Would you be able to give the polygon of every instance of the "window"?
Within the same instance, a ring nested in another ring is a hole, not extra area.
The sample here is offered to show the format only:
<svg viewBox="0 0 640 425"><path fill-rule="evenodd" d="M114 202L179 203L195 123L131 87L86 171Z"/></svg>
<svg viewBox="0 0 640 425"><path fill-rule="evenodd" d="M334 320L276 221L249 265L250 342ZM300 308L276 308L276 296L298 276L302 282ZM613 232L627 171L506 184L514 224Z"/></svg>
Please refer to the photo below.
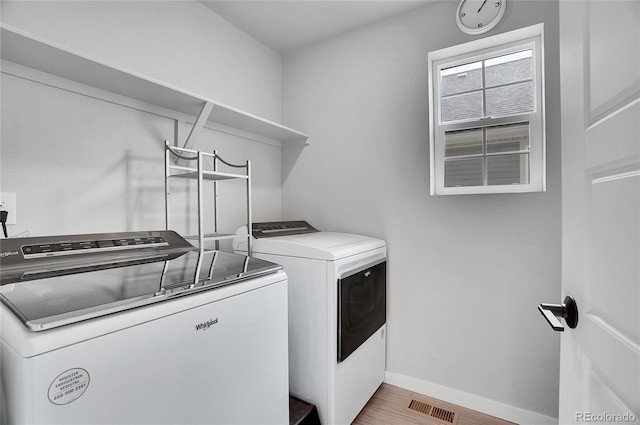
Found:
<svg viewBox="0 0 640 425"><path fill-rule="evenodd" d="M534 192L546 190L544 103L543 27L540 24L518 30L429 53L430 137L431 159L431 195L486 193Z"/></svg>

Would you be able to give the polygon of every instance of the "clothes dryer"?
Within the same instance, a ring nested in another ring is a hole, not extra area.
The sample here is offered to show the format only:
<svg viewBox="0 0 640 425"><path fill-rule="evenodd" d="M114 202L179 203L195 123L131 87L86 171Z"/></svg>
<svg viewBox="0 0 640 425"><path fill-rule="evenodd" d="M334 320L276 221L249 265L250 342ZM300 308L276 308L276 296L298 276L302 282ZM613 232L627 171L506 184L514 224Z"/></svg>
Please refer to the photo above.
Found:
<svg viewBox="0 0 640 425"><path fill-rule="evenodd" d="M318 231L303 220L284 222L253 223L252 256L282 265L289 282L289 363L290 393L317 406L322 424L350 424L384 380L386 339L386 244L384 240L352 234ZM246 253L247 241L234 244L237 251Z"/></svg>

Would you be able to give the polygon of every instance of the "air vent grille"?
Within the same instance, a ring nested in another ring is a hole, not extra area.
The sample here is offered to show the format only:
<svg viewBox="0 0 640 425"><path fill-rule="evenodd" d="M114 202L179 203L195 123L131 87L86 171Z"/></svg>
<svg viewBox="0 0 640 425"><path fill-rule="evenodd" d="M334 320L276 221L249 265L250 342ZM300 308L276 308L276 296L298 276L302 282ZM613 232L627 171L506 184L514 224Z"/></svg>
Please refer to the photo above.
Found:
<svg viewBox="0 0 640 425"><path fill-rule="evenodd" d="M455 415L455 413L442 408L434 407L431 412L431 416L442 421L450 424L454 423Z"/></svg>
<svg viewBox="0 0 640 425"><path fill-rule="evenodd" d="M426 403L421 402L416 400L411 400L409 404L408 409L415 411L422 414L429 415L430 412L432 408L432 406Z"/></svg>
<svg viewBox="0 0 640 425"><path fill-rule="evenodd" d="M442 407L435 406L432 399L428 402L417 400L416 395L412 393L411 396L405 404L405 410L428 418L434 421L450 425L456 425L458 421L458 413Z"/></svg>

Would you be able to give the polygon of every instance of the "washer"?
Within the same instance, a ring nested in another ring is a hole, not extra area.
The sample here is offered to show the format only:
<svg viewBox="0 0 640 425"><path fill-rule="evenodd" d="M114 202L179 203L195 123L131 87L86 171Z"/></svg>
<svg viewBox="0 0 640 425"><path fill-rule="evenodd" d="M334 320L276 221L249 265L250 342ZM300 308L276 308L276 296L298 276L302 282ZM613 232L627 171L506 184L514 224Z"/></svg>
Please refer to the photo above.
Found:
<svg viewBox="0 0 640 425"><path fill-rule="evenodd" d="M288 424L289 401L287 347L287 280L279 265L233 253L195 249L173 231L58 236L3 240L0 258L0 311L2 327L0 346L3 424Z"/></svg>
<svg viewBox="0 0 640 425"><path fill-rule="evenodd" d="M322 424L350 424L383 381L385 372L386 328L386 244L383 240L353 234L318 231L303 220L282 222L253 223L252 256L283 265L289 281L289 359L290 391L295 396L317 406ZM235 249L246 253L246 242L236 242Z"/></svg>

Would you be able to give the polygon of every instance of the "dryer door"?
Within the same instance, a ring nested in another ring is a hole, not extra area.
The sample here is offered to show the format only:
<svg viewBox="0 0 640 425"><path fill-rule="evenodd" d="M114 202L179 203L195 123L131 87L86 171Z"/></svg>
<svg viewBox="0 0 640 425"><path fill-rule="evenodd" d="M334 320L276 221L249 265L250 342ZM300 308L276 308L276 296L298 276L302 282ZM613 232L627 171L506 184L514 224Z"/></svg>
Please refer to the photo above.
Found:
<svg viewBox="0 0 640 425"><path fill-rule="evenodd" d="M338 279L338 349L337 358L338 362L342 362L386 322L386 260L357 270L348 272Z"/></svg>

